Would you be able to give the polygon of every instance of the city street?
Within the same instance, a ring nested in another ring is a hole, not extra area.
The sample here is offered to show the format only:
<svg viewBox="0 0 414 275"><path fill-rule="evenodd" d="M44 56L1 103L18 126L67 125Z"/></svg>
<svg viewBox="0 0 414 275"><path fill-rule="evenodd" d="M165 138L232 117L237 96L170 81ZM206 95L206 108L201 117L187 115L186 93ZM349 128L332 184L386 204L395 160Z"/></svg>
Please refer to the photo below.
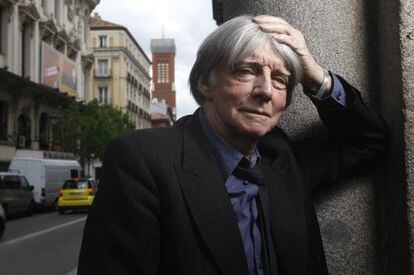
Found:
<svg viewBox="0 0 414 275"><path fill-rule="evenodd" d="M87 212L75 213L70 212L65 215L58 215L57 212L49 212L32 215L32 217L20 217L9 220L6 224L6 231L0 243L0 274L7 275L35 275L39 274L57 275L61 274L66 275L76 274L76 270L83 229L86 220Z"/></svg>

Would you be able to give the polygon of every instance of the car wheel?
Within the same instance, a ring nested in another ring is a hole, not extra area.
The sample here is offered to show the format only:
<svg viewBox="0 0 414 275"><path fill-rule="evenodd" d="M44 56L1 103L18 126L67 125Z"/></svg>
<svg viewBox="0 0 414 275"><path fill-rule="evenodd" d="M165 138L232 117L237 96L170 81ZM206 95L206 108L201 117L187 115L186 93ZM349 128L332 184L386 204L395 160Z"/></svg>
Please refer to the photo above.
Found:
<svg viewBox="0 0 414 275"><path fill-rule="evenodd" d="M5 225L6 221L5 216L5 211L2 205L0 205L0 239L1 239L5 230Z"/></svg>
<svg viewBox="0 0 414 275"><path fill-rule="evenodd" d="M5 221L6 220L10 219L9 218L9 214L7 205L2 205L2 206L4 210Z"/></svg>
<svg viewBox="0 0 414 275"><path fill-rule="evenodd" d="M58 198L56 199L55 200L51 208L51 211L57 211L59 209L58 204Z"/></svg>
<svg viewBox="0 0 414 275"><path fill-rule="evenodd" d="M58 211L59 215L64 215L65 214L65 210L61 208L58 207Z"/></svg>
<svg viewBox="0 0 414 275"><path fill-rule="evenodd" d="M29 205L26 213L28 215L26 216L30 216L33 215L35 208L35 204L33 200L32 200Z"/></svg>
<svg viewBox="0 0 414 275"><path fill-rule="evenodd" d="M1 239L5 230L5 221L2 219L0 219L0 239Z"/></svg>

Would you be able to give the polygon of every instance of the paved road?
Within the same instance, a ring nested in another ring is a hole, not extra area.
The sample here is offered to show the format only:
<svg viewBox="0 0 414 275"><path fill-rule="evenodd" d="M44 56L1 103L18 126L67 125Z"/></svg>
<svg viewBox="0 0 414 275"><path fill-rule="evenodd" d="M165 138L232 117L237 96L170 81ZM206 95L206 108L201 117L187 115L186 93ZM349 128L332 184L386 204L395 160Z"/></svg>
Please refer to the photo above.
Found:
<svg viewBox="0 0 414 275"><path fill-rule="evenodd" d="M16 218L11 220L6 223L6 231L0 243L0 274L5 275L68 275L76 274L76 269L83 229L85 222L87 213L69 213L62 216L54 212L49 213L37 214L31 217Z"/></svg>

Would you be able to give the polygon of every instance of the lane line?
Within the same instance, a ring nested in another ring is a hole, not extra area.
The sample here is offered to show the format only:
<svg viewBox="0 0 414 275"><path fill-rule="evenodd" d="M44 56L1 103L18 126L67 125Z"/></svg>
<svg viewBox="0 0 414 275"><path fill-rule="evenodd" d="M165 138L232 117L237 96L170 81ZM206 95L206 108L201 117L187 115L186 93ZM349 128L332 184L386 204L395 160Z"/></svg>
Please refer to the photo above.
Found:
<svg viewBox="0 0 414 275"><path fill-rule="evenodd" d="M77 273L77 268L74 269L65 274L66 275L76 275Z"/></svg>
<svg viewBox="0 0 414 275"><path fill-rule="evenodd" d="M43 230L29 234L25 236L14 239L4 242L0 242L0 247L4 245L8 245L13 244L29 239L42 235L61 228L74 224L78 223L87 219L84 217L64 224L59 225Z"/></svg>

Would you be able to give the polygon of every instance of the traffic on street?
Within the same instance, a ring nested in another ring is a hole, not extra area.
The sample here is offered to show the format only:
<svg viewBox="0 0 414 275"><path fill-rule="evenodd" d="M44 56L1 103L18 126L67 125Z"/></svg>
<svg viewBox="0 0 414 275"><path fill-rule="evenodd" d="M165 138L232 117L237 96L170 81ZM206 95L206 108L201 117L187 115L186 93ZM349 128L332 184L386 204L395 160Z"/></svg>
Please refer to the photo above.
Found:
<svg viewBox="0 0 414 275"><path fill-rule="evenodd" d="M38 275L45 274L52 275L56 274L69 275L76 274L79 251L81 243L83 230L87 214L87 211L71 211L63 215L59 215L56 211L41 213L26 217L13 217L8 220L6 224L6 229L0 243L0 274L5 275Z"/></svg>

